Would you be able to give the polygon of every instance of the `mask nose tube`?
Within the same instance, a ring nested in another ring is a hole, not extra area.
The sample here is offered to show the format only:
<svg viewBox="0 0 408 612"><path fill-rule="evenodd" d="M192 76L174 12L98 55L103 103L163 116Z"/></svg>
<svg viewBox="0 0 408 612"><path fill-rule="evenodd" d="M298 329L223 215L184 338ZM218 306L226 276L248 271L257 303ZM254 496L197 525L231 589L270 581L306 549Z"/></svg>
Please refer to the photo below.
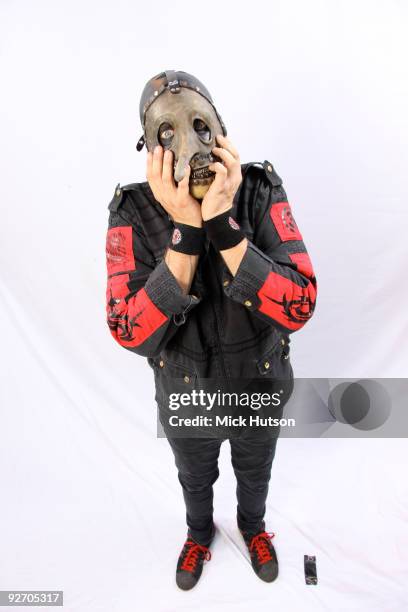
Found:
<svg viewBox="0 0 408 612"><path fill-rule="evenodd" d="M175 181L180 182L184 178L185 174L185 168L190 162L194 154L195 146L194 139L192 135L187 128L182 130L182 134L180 134L179 155L176 164L175 168L174 177Z"/></svg>
<svg viewBox="0 0 408 612"><path fill-rule="evenodd" d="M177 161L174 174L174 178L176 182L179 182L184 178L185 174L185 166L190 163L190 159L189 155L185 154L180 154L180 155Z"/></svg>

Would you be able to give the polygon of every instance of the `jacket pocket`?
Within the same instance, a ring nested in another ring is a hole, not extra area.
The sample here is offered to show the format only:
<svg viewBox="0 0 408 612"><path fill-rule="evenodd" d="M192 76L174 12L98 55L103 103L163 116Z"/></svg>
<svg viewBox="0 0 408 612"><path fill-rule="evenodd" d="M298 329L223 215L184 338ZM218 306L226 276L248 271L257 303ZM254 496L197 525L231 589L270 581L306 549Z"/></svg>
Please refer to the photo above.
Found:
<svg viewBox="0 0 408 612"><path fill-rule="evenodd" d="M170 384L174 379L174 384L186 390L194 387L197 377L196 373L191 366L186 367L182 364L178 364L167 359L167 358L160 357L152 359L153 366L157 373L157 374L170 381Z"/></svg>
<svg viewBox="0 0 408 612"><path fill-rule="evenodd" d="M282 375L282 367L286 364L289 357L289 340L285 337L280 337L257 362L257 370L262 377L277 377Z"/></svg>
<svg viewBox="0 0 408 612"><path fill-rule="evenodd" d="M289 336L288 335L283 337L281 341L282 347L282 353L281 357L285 360L289 359L290 351L290 344L291 340Z"/></svg>
<svg viewBox="0 0 408 612"><path fill-rule="evenodd" d="M175 399L183 394L192 392L196 385L197 375L193 368L172 362L163 357L154 358L155 383L156 389L156 400L160 410L164 414L168 414L172 412L171 405L171 401Z"/></svg>

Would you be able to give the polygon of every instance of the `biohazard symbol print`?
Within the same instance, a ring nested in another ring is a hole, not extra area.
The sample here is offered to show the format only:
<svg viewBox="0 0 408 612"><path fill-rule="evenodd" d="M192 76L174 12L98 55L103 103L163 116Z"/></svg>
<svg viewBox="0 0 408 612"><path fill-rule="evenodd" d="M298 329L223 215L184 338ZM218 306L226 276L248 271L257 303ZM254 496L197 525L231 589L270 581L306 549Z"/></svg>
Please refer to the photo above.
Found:
<svg viewBox="0 0 408 612"><path fill-rule="evenodd" d="M268 299L282 307L282 309L288 319L289 320L296 324L304 324L313 314L315 307L316 301L314 301L308 296L300 296L298 299L288 300L284 294L282 301L276 300L269 296L265 296Z"/></svg>
<svg viewBox="0 0 408 612"><path fill-rule="evenodd" d="M277 272L271 271L268 276L264 284L258 293L261 303L259 307L259 311L292 330L299 329L312 317L316 303L317 287L316 278L312 275L307 285L302 287L295 283L289 278L284 277Z"/></svg>
<svg viewBox="0 0 408 612"><path fill-rule="evenodd" d="M115 298L112 293L112 289L110 289L110 298L108 304L108 315L107 320L109 328L117 332L119 340L129 342L134 341L134 328L136 327L141 328L142 326L137 321L146 308L143 308L130 317L127 312L120 312L120 309L121 298ZM118 306L119 310L117 310Z"/></svg>
<svg viewBox="0 0 408 612"><path fill-rule="evenodd" d="M302 240L302 236L299 230L292 213L290 205L288 202L279 202L272 205L270 211L270 215L276 229L282 241L295 240Z"/></svg>

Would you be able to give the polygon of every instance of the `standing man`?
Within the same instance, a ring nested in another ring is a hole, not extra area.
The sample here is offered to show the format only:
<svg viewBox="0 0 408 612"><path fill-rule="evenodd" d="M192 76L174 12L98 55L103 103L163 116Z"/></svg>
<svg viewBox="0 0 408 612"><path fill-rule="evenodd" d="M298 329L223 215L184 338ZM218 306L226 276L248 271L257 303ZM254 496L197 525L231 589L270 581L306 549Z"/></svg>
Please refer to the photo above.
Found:
<svg viewBox="0 0 408 612"><path fill-rule="evenodd" d="M138 151L147 146L147 181L117 187L111 201L106 248L108 277L106 298L107 320L112 336L121 346L146 358L154 373L159 416L174 455L186 507L187 537L177 562L176 579L178 586L185 590L191 589L200 578L205 560L210 559L210 547L215 531L213 519L213 485L218 476L218 457L222 439L215 437L173 437L169 423L169 396L174 392L190 392L206 379L217 378L229 383L245 379L252 390L262 383L262 390L286 392L280 408L286 403L293 389L293 373L289 356L290 334L302 328L312 315L315 308L317 285L312 265L280 178L269 161L241 164L238 151L227 136L226 128L206 87L190 73L169 70L156 75L145 85L140 102L140 118L144 132L137 145ZM253 437L245 431L230 439L232 463L237 481L237 524L247 546L254 571L264 581L271 582L278 576L278 560L271 540L274 534L266 531L264 519L268 487L277 439L276 435Z"/></svg>

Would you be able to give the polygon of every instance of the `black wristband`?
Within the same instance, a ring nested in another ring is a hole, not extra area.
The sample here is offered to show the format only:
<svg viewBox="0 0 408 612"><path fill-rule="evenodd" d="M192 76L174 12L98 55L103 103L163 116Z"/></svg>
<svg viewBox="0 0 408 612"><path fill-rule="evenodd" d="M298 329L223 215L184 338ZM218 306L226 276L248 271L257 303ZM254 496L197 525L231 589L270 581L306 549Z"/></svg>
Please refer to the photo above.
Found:
<svg viewBox="0 0 408 612"><path fill-rule="evenodd" d="M205 240L205 230L201 227L197 227L176 222L174 222L174 228L171 235L169 246L170 249L178 252L190 255L199 255L203 251Z"/></svg>
<svg viewBox="0 0 408 612"><path fill-rule="evenodd" d="M212 243L216 250L220 251L234 247L245 238L245 235L236 221L231 215L231 211L229 210L203 222L203 226L207 234L208 238Z"/></svg>

